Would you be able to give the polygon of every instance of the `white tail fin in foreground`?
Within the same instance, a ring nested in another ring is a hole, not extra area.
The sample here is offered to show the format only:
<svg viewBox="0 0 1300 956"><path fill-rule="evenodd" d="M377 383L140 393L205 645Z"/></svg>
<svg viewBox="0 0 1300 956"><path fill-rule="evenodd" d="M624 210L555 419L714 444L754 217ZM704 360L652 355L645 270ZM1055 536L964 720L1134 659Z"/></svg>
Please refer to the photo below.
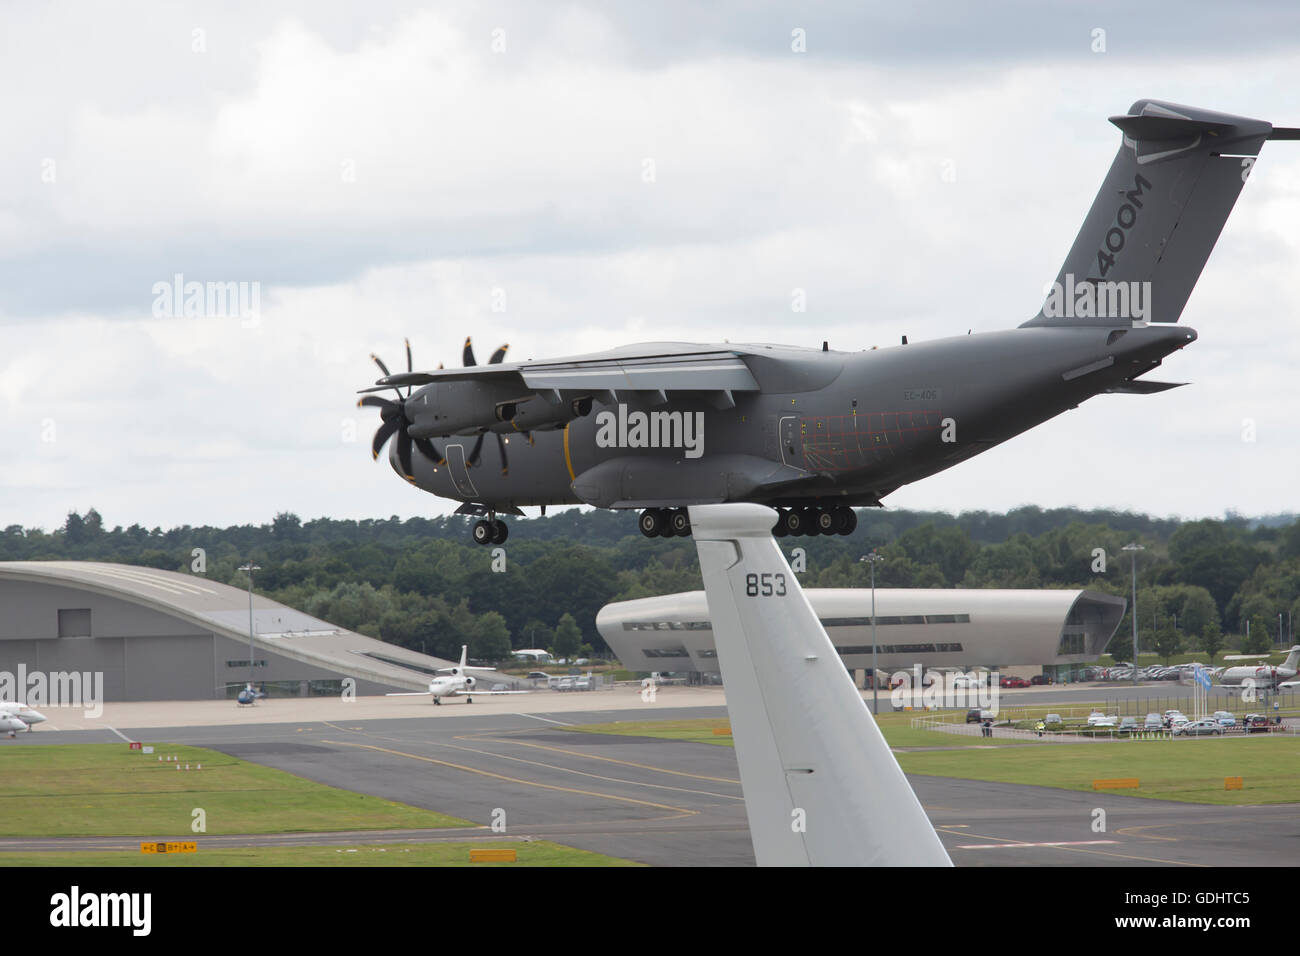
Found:
<svg viewBox="0 0 1300 956"><path fill-rule="evenodd" d="M740 770L752 840L758 865L817 866L905 865L950 866L951 860L770 532L776 518L774 510L754 504L692 505L689 517L699 556Z"/></svg>

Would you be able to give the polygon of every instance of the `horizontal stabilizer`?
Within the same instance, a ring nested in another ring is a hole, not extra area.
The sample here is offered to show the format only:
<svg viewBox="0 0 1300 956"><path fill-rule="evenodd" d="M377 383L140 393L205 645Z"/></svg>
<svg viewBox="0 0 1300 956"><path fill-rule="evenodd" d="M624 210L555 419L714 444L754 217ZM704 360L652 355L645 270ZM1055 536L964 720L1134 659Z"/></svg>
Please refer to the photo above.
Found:
<svg viewBox="0 0 1300 956"><path fill-rule="evenodd" d="M1109 117L1109 121L1133 139L1162 141L1194 136L1199 133L1219 134L1233 129L1232 124L1186 118L1180 116L1147 114L1147 115L1126 115Z"/></svg>
<svg viewBox="0 0 1300 956"><path fill-rule="evenodd" d="M1131 394L1154 394L1182 386L1189 383L1180 383L1136 380L1132 380L1114 384L1106 389L1106 393Z"/></svg>
<svg viewBox="0 0 1300 956"><path fill-rule="evenodd" d="M692 506L689 513L703 577L757 864L764 866L951 866L950 858L773 537L776 511L750 503Z"/></svg>

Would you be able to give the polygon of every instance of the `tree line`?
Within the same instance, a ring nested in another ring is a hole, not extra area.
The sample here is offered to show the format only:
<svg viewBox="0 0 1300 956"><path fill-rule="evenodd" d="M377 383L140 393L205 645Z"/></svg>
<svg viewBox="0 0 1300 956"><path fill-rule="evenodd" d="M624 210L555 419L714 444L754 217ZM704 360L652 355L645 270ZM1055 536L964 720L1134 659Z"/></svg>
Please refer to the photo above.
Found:
<svg viewBox="0 0 1300 956"><path fill-rule="evenodd" d="M226 527L109 528L93 508L52 531L11 525L0 536L0 560L81 560L108 561L192 573L243 588L248 580L238 567L250 559L261 566L253 585L261 594L343 627L445 658L456 658L463 642L477 659L500 660L522 646L555 650L560 656L609 654L595 627L595 614L605 603L700 588L695 548L690 539L646 539L637 531L634 513L571 509L543 518L513 519L503 562L469 540L464 517L305 521L286 511L267 524ZM917 588L1087 588L1130 596L1130 543L1137 543L1138 615L1143 648L1167 658L1183 651L1258 653L1290 637L1290 618L1300 615L1300 521L1293 515L1184 521L1116 511L1024 507L1000 514L863 510L854 537L782 538L784 552L804 549L804 587L865 587L868 577L860 556L876 548L886 559L876 567L877 586ZM1132 645L1127 615L1111 648L1121 658Z"/></svg>

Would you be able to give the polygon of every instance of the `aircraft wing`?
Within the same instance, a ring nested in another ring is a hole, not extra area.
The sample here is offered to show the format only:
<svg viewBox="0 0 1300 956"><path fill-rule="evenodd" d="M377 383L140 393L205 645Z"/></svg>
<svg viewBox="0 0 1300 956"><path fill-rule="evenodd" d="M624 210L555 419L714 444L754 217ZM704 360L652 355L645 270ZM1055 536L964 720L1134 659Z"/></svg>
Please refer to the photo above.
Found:
<svg viewBox="0 0 1300 956"><path fill-rule="evenodd" d="M478 365L464 368L402 373L386 376L364 392L380 391L393 386L416 386L460 380L494 381L522 386L544 396L561 397L566 393L599 396L612 405L619 392L712 392L759 391L758 383L737 351L724 347L660 343L653 343L554 360Z"/></svg>
<svg viewBox="0 0 1300 956"><path fill-rule="evenodd" d="M757 864L813 866L909 865L951 866L950 858L770 532L776 518L773 509L753 504L692 505L689 509L727 701Z"/></svg>
<svg viewBox="0 0 1300 956"><path fill-rule="evenodd" d="M467 689L460 689L450 692L449 696L469 696L510 695L523 694L532 693L529 691L503 691L489 690Z"/></svg>

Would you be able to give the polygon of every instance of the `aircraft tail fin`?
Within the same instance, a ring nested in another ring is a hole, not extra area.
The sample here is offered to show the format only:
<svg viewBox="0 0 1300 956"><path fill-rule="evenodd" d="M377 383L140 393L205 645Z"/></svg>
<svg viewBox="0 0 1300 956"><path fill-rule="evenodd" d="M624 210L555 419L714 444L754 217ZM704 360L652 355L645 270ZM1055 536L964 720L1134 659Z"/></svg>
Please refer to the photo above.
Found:
<svg viewBox="0 0 1300 956"><path fill-rule="evenodd" d="M1296 645L1291 648L1287 657L1282 666L1294 670L1300 668L1300 645Z"/></svg>
<svg viewBox="0 0 1300 956"><path fill-rule="evenodd" d="M1021 327L1076 325L1128 325L1138 322L1177 322L1266 139L1300 139L1300 130L1275 128L1263 121L1146 99L1135 102L1126 115L1109 118L1123 132L1120 148L1040 313Z"/></svg>
<svg viewBox="0 0 1300 956"><path fill-rule="evenodd" d="M459 669L462 674L465 671L467 662L467 645L462 645L462 652L459 663Z"/></svg>
<svg viewBox="0 0 1300 956"><path fill-rule="evenodd" d="M758 865L836 866L855 865L952 865L945 849L773 537L774 510L758 505L737 503L689 507L727 699L752 840Z"/></svg>

